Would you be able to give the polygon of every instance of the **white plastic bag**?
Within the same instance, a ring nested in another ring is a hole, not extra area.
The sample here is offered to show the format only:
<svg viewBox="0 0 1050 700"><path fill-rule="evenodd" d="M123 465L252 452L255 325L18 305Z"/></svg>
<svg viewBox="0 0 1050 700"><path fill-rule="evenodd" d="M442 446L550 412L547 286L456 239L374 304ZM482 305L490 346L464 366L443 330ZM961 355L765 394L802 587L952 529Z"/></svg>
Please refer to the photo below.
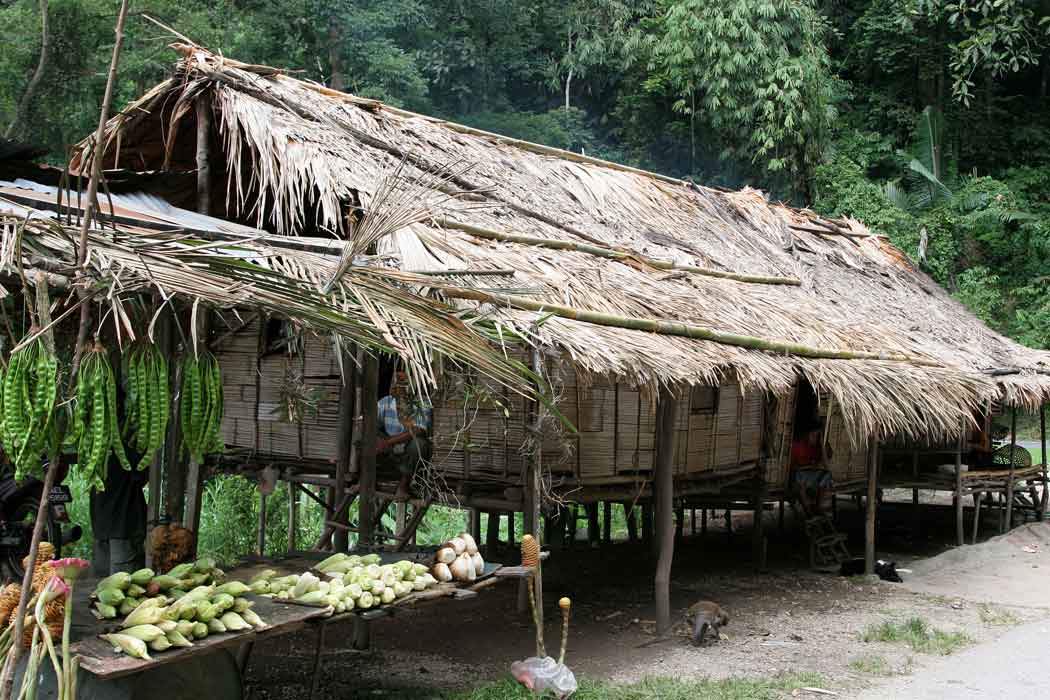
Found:
<svg viewBox="0 0 1050 700"><path fill-rule="evenodd" d="M549 692L559 699L569 698L578 688L574 674L564 664L560 664L554 659L548 656L542 658L530 657L522 661L513 662L511 666L511 673L513 677L531 691L539 695Z"/></svg>

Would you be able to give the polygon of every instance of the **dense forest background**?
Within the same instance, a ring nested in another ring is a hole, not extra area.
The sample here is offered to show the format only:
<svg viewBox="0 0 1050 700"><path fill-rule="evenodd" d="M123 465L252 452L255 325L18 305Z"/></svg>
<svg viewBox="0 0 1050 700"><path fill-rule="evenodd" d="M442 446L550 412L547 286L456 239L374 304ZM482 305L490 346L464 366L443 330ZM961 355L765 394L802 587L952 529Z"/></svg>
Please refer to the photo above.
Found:
<svg viewBox="0 0 1050 700"><path fill-rule="evenodd" d="M831 215L853 215L892 239L990 325L1030 346L1050 348L1050 0L260 0L134 1L120 75L117 102L139 95L166 75L175 58L168 34L146 19L149 14L196 41L240 60L296 68L308 79L457 121L714 185L761 187L774 196ZM48 147L59 161L69 144L91 131L97 116L118 2L111 0L0 0L0 26L7 27L0 59L0 133Z"/></svg>

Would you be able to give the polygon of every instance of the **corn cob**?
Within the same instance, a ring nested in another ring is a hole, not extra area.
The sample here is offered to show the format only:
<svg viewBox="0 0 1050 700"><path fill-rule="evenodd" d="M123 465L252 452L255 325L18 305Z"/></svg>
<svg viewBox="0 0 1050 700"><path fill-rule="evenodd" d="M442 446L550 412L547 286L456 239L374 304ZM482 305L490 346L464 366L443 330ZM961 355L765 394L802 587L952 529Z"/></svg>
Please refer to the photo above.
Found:
<svg viewBox="0 0 1050 700"><path fill-rule="evenodd" d="M21 594L22 588L20 584L16 583L10 583L4 587L0 593L0 626L6 625L17 607Z"/></svg>

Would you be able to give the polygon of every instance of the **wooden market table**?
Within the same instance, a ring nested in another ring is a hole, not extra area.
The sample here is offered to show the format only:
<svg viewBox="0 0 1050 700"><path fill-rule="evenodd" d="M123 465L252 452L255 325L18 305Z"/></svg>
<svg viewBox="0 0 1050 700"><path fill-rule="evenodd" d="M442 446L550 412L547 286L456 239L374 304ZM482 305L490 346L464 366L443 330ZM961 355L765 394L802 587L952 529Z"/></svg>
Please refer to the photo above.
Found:
<svg viewBox="0 0 1050 700"><path fill-rule="evenodd" d="M175 648L151 654L151 660L139 659L113 652L112 646L97 636L118 629L117 620L98 621L91 615L88 595L94 590L95 580L83 579L77 587L72 630L74 641L71 651L79 657L81 669L101 681L120 679L202 659L218 652L229 652L235 661L237 685L245 696L244 675L254 643L278 636L302 631L312 625L316 630L317 640L310 670L310 698L317 696L328 627L337 624L353 624L353 644L355 648L368 648L370 622L395 615L406 608L446 599L465 600L475 598L480 590L507 578L520 578L530 575L530 570L487 562L484 574L472 582L463 584L443 583L420 592L412 593L386 606L335 614L331 607L309 606L251 594L245 596L255 602L253 608L268 626L263 629L211 635L194 643L193 647ZM228 580L248 580L262 569L275 569L279 576L308 571L327 554L309 552L278 559L253 558L226 572ZM381 554L384 563L405 559L429 562L433 555L427 552L415 554L407 553ZM206 691L198 697L214 697Z"/></svg>

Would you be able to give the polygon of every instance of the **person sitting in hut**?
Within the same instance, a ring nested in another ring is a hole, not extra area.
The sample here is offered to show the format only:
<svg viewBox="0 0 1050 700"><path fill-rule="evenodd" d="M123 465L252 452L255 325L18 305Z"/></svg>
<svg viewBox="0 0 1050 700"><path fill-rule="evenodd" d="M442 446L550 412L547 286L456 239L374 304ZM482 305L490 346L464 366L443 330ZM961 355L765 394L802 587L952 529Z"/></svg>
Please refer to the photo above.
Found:
<svg viewBox="0 0 1050 700"><path fill-rule="evenodd" d="M992 423L991 418L982 411L977 410L972 413L975 426L970 434L968 442L968 453L965 458L970 469L981 469L992 468L994 463L993 455L994 451Z"/></svg>
<svg viewBox="0 0 1050 700"><path fill-rule="evenodd" d="M825 452L823 446L823 419L816 417L797 425L791 449L789 489L799 501L807 515L818 515L826 510L825 500L831 496L832 478L831 473L827 466Z"/></svg>
<svg viewBox="0 0 1050 700"><path fill-rule="evenodd" d="M411 393L405 372L399 371L395 374L389 394L378 401L378 423L380 432L377 444L378 462L380 466L397 468L400 478L395 498L400 501L407 500L412 477L421 462L430 458L430 444L428 433L430 428L432 409L428 404L415 400Z"/></svg>

